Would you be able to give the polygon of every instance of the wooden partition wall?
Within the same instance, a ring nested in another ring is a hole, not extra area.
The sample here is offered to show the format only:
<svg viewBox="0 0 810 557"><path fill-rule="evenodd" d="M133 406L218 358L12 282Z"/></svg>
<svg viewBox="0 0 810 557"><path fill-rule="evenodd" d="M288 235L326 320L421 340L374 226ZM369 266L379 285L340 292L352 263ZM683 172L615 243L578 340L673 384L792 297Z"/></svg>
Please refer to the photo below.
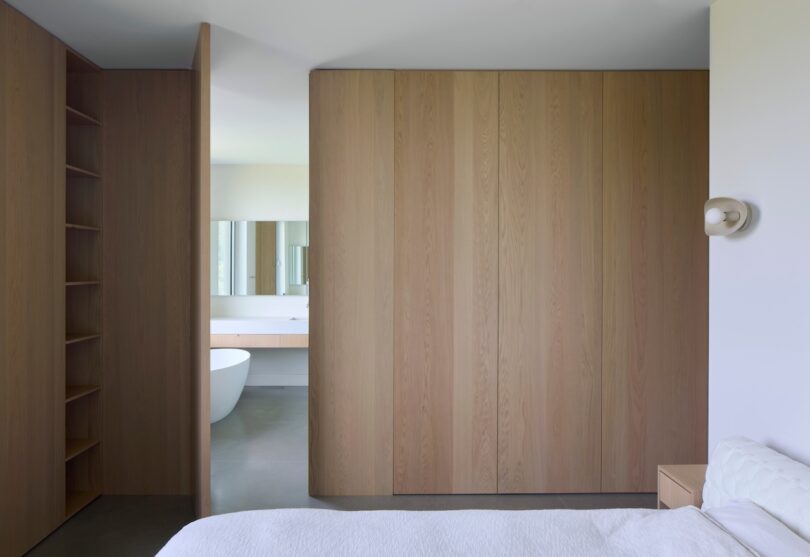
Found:
<svg viewBox="0 0 810 557"><path fill-rule="evenodd" d="M210 115L211 39L210 24L202 23L199 29L192 67L192 186L191 190L192 254L192 334L193 449L193 485L196 515L200 517L209 515L211 510L210 441L210 262Z"/></svg>
<svg viewBox="0 0 810 557"><path fill-rule="evenodd" d="M104 72L104 177L106 185L104 197L104 390L104 491L113 494L190 494L192 490L192 444L191 263L191 131L191 71L117 70Z"/></svg>
<svg viewBox="0 0 810 557"><path fill-rule="evenodd" d="M653 491L656 464L705 462L707 417L707 239L701 230L702 206L708 193L708 72L406 72L328 70L311 75L311 196L310 490L313 495L439 493Z"/></svg>

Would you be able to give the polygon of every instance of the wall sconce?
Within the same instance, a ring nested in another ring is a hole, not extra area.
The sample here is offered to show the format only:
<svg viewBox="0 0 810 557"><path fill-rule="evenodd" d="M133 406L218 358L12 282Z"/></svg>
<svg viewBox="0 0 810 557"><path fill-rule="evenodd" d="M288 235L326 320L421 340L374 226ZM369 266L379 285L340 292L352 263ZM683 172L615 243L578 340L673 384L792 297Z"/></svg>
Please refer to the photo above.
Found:
<svg viewBox="0 0 810 557"><path fill-rule="evenodd" d="M731 198L718 197L710 199L705 203L704 208L705 232L708 236L727 236L744 229L749 224L750 216L750 212L748 207L744 202Z"/></svg>

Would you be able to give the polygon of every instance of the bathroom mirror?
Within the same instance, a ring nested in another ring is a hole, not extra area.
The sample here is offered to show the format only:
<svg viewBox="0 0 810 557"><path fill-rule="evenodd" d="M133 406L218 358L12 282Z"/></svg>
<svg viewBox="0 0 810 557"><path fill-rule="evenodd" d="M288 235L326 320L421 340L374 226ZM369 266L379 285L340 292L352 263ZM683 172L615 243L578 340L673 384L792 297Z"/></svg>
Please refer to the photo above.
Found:
<svg viewBox="0 0 810 557"><path fill-rule="evenodd" d="M308 264L308 221L211 221L211 282L212 296L253 295L308 296L309 269Z"/></svg>

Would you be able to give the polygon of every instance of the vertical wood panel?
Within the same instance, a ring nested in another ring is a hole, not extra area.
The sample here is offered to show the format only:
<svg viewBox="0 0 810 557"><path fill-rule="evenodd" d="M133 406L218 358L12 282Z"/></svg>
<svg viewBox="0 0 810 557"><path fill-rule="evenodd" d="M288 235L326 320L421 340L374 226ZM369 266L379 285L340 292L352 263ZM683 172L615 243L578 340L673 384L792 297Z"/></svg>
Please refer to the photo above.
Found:
<svg viewBox="0 0 810 557"><path fill-rule="evenodd" d="M64 49L50 34L0 1L0 208L2 235L0 246L0 449L0 555L20 555L60 524L64 508L64 228L65 135L64 120Z"/></svg>
<svg viewBox="0 0 810 557"><path fill-rule="evenodd" d="M602 182L602 76L592 72L505 72L501 74L500 109L500 200L499 437L498 487L500 492L566 492L599 491L600 485L601 258Z"/></svg>
<svg viewBox="0 0 810 557"><path fill-rule="evenodd" d="M256 266L255 291L257 295L276 295L277 291L277 264L278 260L277 251L277 235L276 230L278 222L256 222Z"/></svg>
<svg viewBox="0 0 810 557"><path fill-rule="evenodd" d="M399 493L491 493L497 490L497 392L498 128L498 74L494 72L439 72L396 72L395 216L394 381L394 492Z"/></svg>
<svg viewBox="0 0 810 557"><path fill-rule="evenodd" d="M309 376L310 417L309 486L311 495L383 495L392 493L393 271L393 211L394 74L387 71L314 71L310 77L310 262L311 268Z"/></svg>
<svg viewBox="0 0 810 557"><path fill-rule="evenodd" d="M199 518L211 513L210 434L210 225L211 215L210 200L210 105L211 53L210 24L201 23L199 30L192 68L193 81L191 94L192 156L191 224L192 248L192 313L191 330L193 407L193 439L195 512Z"/></svg>
<svg viewBox="0 0 810 557"><path fill-rule="evenodd" d="M707 380L708 242L703 232L702 207L708 193L708 72L611 72L605 74L604 187L605 191L604 234L605 285L603 375L603 491L655 491L657 464L707 462Z"/></svg>
<svg viewBox="0 0 810 557"><path fill-rule="evenodd" d="M103 133L104 143L103 247L104 283L103 294L104 365L103 436L105 494L188 494L192 492L192 400L191 319L192 303L191 204L192 200L191 137L191 71L109 71L104 73Z"/></svg>

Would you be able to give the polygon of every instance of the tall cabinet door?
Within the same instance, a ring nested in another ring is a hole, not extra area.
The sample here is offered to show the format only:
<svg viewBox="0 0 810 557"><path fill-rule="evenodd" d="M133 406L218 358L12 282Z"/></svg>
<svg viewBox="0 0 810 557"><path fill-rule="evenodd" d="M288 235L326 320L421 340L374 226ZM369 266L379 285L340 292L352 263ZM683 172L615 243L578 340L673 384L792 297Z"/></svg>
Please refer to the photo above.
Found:
<svg viewBox="0 0 810 557"><path fill-rule="evenodd" d="M500 82L500 227L498 433L498 491L504 493L537 492L589 492L600 491L602 264L602 74L597 72L502 72Z"/></svg>
<svg viewBox="0 0 810 557"><path fill-rule="evenodd" d="M655 491L657 464L706 462L707 443L708 277L708 242L702 228L703 206L708 194L708 72L606 72L604 92L604 204L604 240L603 459L603 491Z"/></svg>
<svg viewBox="0 0 810 557"><path fill-rule="evenodd" d="M394 493L491 493L497 490L497 394L498 124L498 72L440 72L396 72L395 216L394 347Z"/></svg>
<svg viewBox="0 0 810 557"><path fill-rule="evenodd" d="M313 71L310 80L310 268L311 274L309 372L310 452L309 487L311 495L390 495L392 491L393 298L394 208L393 204L394 118L394 73L389 71L335 71Z"/></svg>
<svg viewBox="0 0 810 557"><path fill-rule="evenodd" d="M64 517L65 453L65 389L64 370L65 344L65 48L38 25L4 2L0 2L0 556L22 555L60 524Z"/></svg>

